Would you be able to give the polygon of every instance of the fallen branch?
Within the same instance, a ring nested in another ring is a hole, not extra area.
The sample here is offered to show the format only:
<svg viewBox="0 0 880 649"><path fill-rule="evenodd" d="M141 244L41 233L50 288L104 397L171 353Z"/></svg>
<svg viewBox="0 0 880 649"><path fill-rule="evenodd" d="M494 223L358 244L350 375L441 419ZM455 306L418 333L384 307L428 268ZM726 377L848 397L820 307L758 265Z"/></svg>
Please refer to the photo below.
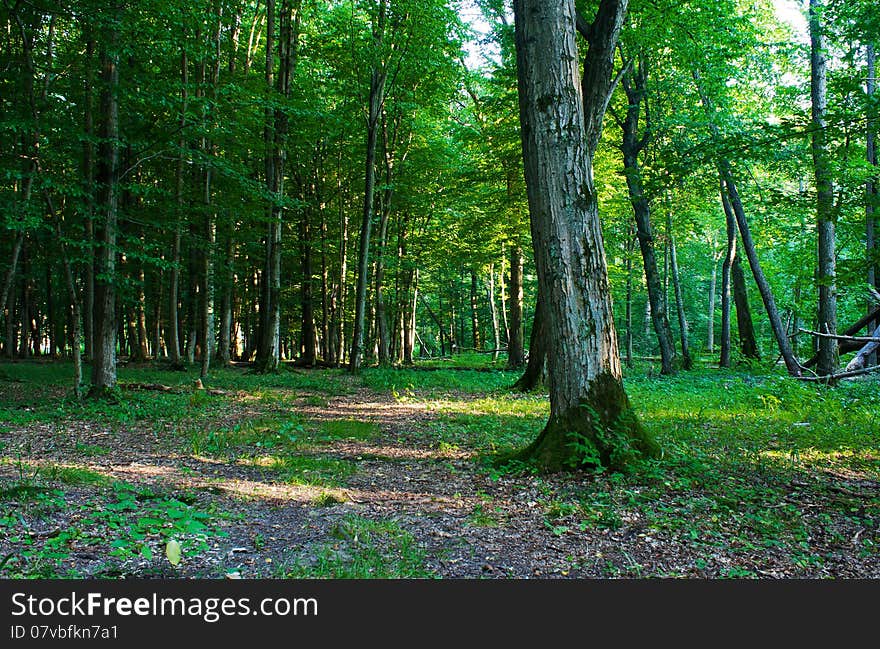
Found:
<svg viewBox="0 0 880 649"><path fill-rule="evenodd" d="M120 383L119 386L121 389L132 390L148 390L166 392L172 392L179 391L172 387L160 384L142 383Z"/></svg>
<svg viewBox="0 0 880 649"><path fill-rule="evenodd" d="M805 376L797 377L799 380L817 382L830 382L845 378L849 378L873 372L880 370L880 365L877 365L852 371L845 371L840 373L821 376Z"/></svg>
<svg viewBox="0 0 880 649"><path fill-rule="evenodd" d="M823 338L833 339L865 343L880 343L880 337L874 336L851 336L839 334L830 334L804 329L798 329L799 333L804 333Z"/></svg>

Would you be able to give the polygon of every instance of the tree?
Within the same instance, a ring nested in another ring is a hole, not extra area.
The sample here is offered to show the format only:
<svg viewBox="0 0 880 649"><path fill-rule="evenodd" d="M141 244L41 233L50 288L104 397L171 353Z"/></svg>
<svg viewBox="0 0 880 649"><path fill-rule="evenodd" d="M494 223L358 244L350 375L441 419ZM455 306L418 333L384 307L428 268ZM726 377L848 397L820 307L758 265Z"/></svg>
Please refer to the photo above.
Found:
<svg viewBox="0 0 880 649"><path fill-rule="evenodd" d="M809 22L811 49L810 68L812 135L812 150L817 196L817 228L818 272L817 276L818 290L818 312L817 325L820 332L834 336L837 332L837 313L834 196L827 139L827 95L826 64L827 50L823 15L824 8L821 0L809 0ZM820 375L831 375L837 367L837 341L830 337L819 337L817 370Z"/></svg>
<svg viewBox="0 0 880 649"><path fill-rule="evenodd" d="M514 4L523 156L533 242L540 291L546 302L551 413L544 430L522 454L544 470L553 471L580 465L602 465L621 468L637 456L656 454L657 446L636 419L624 389L612 314L606 263L598 215L598 203L592 176L592 162L601 132L602 121L613 87L614 50L626 12L627 0L602 0L589 32L589 45L580 89L578 85L574 0L517 0Z"/></svg>
<svg viewBox="0 0 880 649"><path fill-rule="evenodd" d="M100 140L97 175L98 197L97 206L99 213L95 237L96 254L95 262L94 344L90 396L101 396L116 385L117 324L116 305L116 255L119 166L119 97L120 23L124 6L114 2L110 6L104 19L100 45L101 76L102 84L100 100Z"/></svg>

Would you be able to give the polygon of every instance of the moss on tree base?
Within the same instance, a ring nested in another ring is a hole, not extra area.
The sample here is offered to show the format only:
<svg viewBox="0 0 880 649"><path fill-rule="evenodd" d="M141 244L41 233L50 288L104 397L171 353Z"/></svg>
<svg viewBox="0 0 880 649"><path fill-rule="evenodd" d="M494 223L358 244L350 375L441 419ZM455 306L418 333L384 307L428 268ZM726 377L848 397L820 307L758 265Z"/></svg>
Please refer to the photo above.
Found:
<svg viewBox="0 0 880 649"><path fill-rule="evenodd" d="M518 455L518 459L534 465L540 470L548 473L600 466L619 471L636 460L658 456L660 452L659 446L641 425L632 409L621 382L606 372L593 380L586 396L577 407L552 416L537 439Z"/></svg>

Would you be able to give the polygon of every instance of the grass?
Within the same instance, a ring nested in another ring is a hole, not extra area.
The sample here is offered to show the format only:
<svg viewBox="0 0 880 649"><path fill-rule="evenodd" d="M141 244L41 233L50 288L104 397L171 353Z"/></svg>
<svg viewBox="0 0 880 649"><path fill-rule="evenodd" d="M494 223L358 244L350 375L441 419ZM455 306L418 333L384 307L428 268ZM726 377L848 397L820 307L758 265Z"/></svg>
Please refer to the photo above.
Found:
<svg viewBox="0 0 880 649"><path fill-rule="evenodd" d="M489 461L528 444L539 433L549 413L546 394L512 394L508 388L517 377L484 357L476 370L463 367L460 359L432 360L421 369L366 368L356 377L337 370L289 371L257 376L236 368L212 371L208 385L237 393L217 396L191 389L195 372L170 372L147 368L120 368L120 381L173 385L175 392L120 390L116 401L77 402L69 396L69 364L19 363L0 365L0 455L17 479L0 478L0 561L13 549L0 572L2 576L69 576L71 548L87 548L102 557L112 574L132 574L134 562L165 569L160 545L172 535L181 537L185 559L203 553L227 511L205 508L186 495L119 484L91 468L76 465L54 451L51 458L18 457L15 429L50 422L62 442L66 424L153 430L180 453L259 468L266 480L322 488L307 504L337 522L326 543L292 558L277 576L340 577L429 577L423 548L393 519L378 521L339 513L337 487L345 486L359 466L329 447L337 441L371 441L383 433L375 423L350 419L310 420L297 406L328 408L332 397L370 388L400 400L423 404L432 417L413 421L406 437L438 452L474 458L473 469L488 478L538 486L537 506L546 529L557 535L637 533L680 545L688 558L674 576L758 577L774 566L784 565L788 575L833 575L846 557L880 561L880 395L875 377L830 387L795 381L779 374L701 369L671 377L648 377L642 367L629 371L624 384L639 418L658 441L665 455L622 474L598 473L549 478L534 475L519 464L500 468ZM468 512L463 523L474 528L505 527L510 521L490 500L482 500ZM602 558L607 576L647 576L652 569L622 551L620 556ZM82 458L107 456L116 449L77 437L71 449ZM254 411L232 422L222 418L228 406L245 404ZM49 520L62 522L58 536L40 536Z"/></svg>
<svg viewBox="0 0 880 649"><path fill-rule="evenodd" d="M393 520L377 521L354 515L346 515L330 531L331 539L306 552L301 552L288 559L276 576L284 578L337 579L396 579L429 578L435 576L426 566L427 558L424 550L418 546L411 534L400 527L399 523Z"/></svg>

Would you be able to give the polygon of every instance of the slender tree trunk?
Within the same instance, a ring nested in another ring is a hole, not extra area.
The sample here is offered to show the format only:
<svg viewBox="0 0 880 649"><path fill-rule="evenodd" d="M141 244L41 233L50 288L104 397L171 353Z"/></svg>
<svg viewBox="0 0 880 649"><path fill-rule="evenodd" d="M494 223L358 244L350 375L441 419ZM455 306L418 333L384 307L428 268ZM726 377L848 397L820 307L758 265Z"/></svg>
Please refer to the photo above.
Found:
<svg viewBox="0 0 880 649"><path fill-rule="evenodd" d="M512 244L510 248L510 285L509 289L510 307L508 354L508 360L507 365L508 369L518 369L524 366L523 333L523 249L517 244Z"/></svg>
<svg viewBox="0 0 880 649"><path fill-rule="evenodd" d="M646 94L647 70L640 59L634 71L626 74L623 80L623 85L628 101L627 115L620 123L623 133L621 148L623 155L625 176L636 225L636 231L643 263L652 325L658 340L661 358L661 374L668 375L674 374L676 357L675 346L668 318L668 313L663 280L658 272L655 249L655 240L652 227L650 202L644 192L639 160L639 155L647 144L647 131L640 136L639 125L642 104Z"/></svg>
<svg viewBox="0 0 880 649"><path fill-rule="evenodd" d="M614 51L626 10L627 0L602 0L593 24L581 85L578 89L578 55L575 39L575 9L573 0L549 3L538 0L514 0L523 159L540 293L546 302L551 413L545 429L524 454L544 470L559 470L576 466L601 464L621 468L639 454L654 454L658 450L638 422L624 393L598 209L598 201L592 175L592 161L601 131L601 123L613 88L612 77Z"/></svg>
<svg viewBox="0 0 880 649"><path fill-rule="evenodd" d="M477 351L481 348L482 344L479 320L478 307L478 285L477 274L475 268L470 268L470 300L471 320L472 344L475 351Z"/></svg>
<svg viewBox="0 0 880 649"><path fill-rule="evenodd" d="M95 180L95 163L93 100L93 88L95 84L93 66L95 43L90 26L84 25L86 45L85 56L84 118L83 167L82 173L86 206L85 227L85 238L89 245L85 251L84 278L82 316L82 323L84 342L84 355L88 360L93 357L94 335L93 323L95 294L94 261L94 250L92 246L94 238Z"/></svg>
<svg viewBox="0 0 880 649"><path fill-rule="evenodd" d="M835 218L833 200L833 187L827 139L826 50L823 19L824 5L822 0L809 0L809 20L811 47L811 85L812 151L817 192L818 286L818 318L817 327L820 332L832 335L837 334L837 303L835 247ZM835 339L828 337L819 337L817 372L821 375L830 375L836 370L838 362L838 345Z"/></svg>
<svg viewBox="0 0 880 649"><path fill-rule="evenodd" d="M737 254L734 259L731 269L734 301L735 305L741 352L745 358L754 359L760 359L747 292L746 280Z"/></svg>
<svg viewBox="0 0 880 649"><path fill-rule="evenodd" d="M313 263L311 225L311 212L310 208L303 208L300 224L302 281L301 288L301 322L302 354L299 362L308 367L313 367L317 361L316 336L313 289L313 278L314 272Z"/></svg>
<svg viewBox="0 0 880 649"><path fill-rule="evenodd" d="M723 181L721 181L721 190L720 195L726 219L726 232L727 240L726 251L722 267L722 311L721 334L721 345L719 367L728 369L731 365L731 272L736 257L737 239L737 227L735 217L726 192Z"/></svg>
<svg viewBox="0 0 880 649"><path fill-rule="evenodd" d="M528 360L525 371L513 386L513 389L525 392L533 391L543 384L546 371L547 345L546 345L548 333L546 329L546 322L545 309L540 291L538 291L530 340Z"/></svg>
<svg viewBox="0 0 880 649"><path fill-rule="evenodd" d="M500 327L498 318L497 307L495 301L495 281L494 264L490 264L489 269L489 285L487 288L487 295L492 322L493 340L493 362L497 360L501 343L500 336Z"/></svg>
<svg viewBox="0 0 880 649"><path fill-rule="evenodd" d="M626 351L625 362L626 367L632 368L634 363L633 344L633 320L632 316L633 296L632 258L635 236L635 228L631 227L624 246L625 260L626 284L625 321L626 332L625 337L625 349Z"/></svg>
<svg viewBox="0 0 880 649"><path fill-rule="evenodd" d="M880 290L880 272L878 268L876 238L880 227L877 214L878 210L878 180L876 169L878 167L876 117L868 115L866 130L866 159L868 164L875 168L875 173L866 181L866 248L868 264L868 284ZM866 48L867 77L866 92L868 100L868 106L872 106L876 91L876 57L874 44L869 43ZM877 355L875 351L869 357L867 362L872 365L876 363ZM875 321L872 328L880 327L880 321Z"/></svg>
<svg viewBox="0 0 880 649"><path fill-rule="evenodd" d="M186 141L182 135L178 141L179 151L177 163L175 185L175 201L176 209L169 293L169 312L168 319L169 325L168 344L172 367L176 369L183 367L181 352L180 319L179 299L182 234L182 226L185 199L184 194L184 173L186 162L185 155ZM181 111L179 125L182 133L186 127L187 122L186 118L188 107L188 60L186 49L182 47L181 54Z"/></svg>
<svg viewBox="0 0 880 649"><path fill-rule="evenodd" d="M119 87L119 21L123 10L121 5L115 3L108 18L109 25L102 36L100 57L102 70L102 85L100 105L101 125L97 178L99 197L97 204L100 214L96 231L95 280L95 311L94 320L95 336L90 395L99 397L116 386L116 353L117 331L116 296L115 284L119 157L118 91Z"/></svg>
<svg viewBox="0 0 880 649"><path fill-rule="evenodd" d="M735 180L728 161L722 157L718 157L717 164L724 191L727 195L737 224L744 249L754 278L759 291L781 354L789 374L796 377L801 375L801 366L793 353L786 329L779 315L771 289L758 260L756 249ZM720 139L719 126L710 120L715 110L702 87L699 74L695 71L693 76L705 110L710 119L709 128L714 140Z"/></svg>
<svg viewBox="0 0 880 649"><path fill-rule="evenodd" d="M375 63L371 72L367 125L367 138L365 162L365 183L362 218L360 232L355 305L355 317L348 371L355 373L359 370L362 362L367 301L368 273L370 262L369 257L375 187L375 161L379 127L385 92L386 72ZM379 13L373 33L374 43L377 49L381 48L384 32L385 12L386 8L385 1L381 0L379 4Z"/></svg>
<svg viewBox="0 0 880 649"><path fill-rule="evenodd" d="M683 369L688 370L692 369L693 363L689 349L689 345L688 324L685 311L677 259L677 253L675 239L672 230L671 211L667 210L666 220L667 238L669 249L670 267L679 325L680 333L680 339L682 351L682 365Z"/></svg>
<svg viewBox="0 0 880 649"><path fill-rule="evenodd" d="M713 236L712 245L712 254L711 252L712 265L710 277L708 302L707 319L707 350L710 354L714 353L715 327L715 319L717 279L717 265L719 257L716 251L716 243Z"/></svg>

